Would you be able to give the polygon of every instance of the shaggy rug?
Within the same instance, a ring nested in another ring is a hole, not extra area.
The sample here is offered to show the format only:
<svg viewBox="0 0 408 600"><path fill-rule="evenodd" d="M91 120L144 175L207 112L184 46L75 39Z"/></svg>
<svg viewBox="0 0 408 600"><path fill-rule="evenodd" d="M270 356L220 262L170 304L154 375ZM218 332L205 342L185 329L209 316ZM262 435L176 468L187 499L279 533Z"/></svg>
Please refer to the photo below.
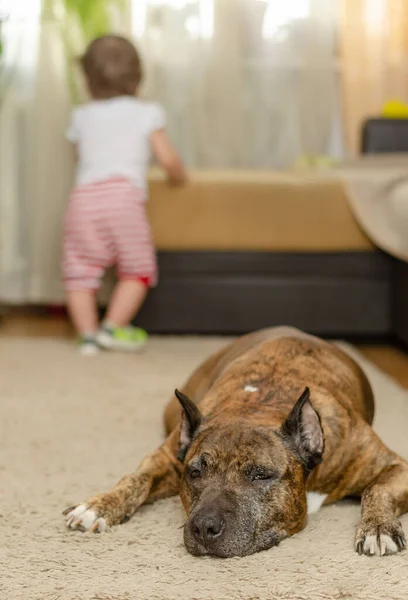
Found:
<svg viewBox="0 0 408 600"><path fill-rule="evenodd" d="M348 501L324 508L310 519L309 525L303 532L268 551L242 559L195 558L187 554L182 541L183 510L177 497L143 508L130 522L102 535L92 535L66 531L61 512L64 508L110 487L124 474L131 471L143 456L160 442L162 435L161 411L171 392L204 357L224 344L226 340L210 338L155 338L141 356L109 355L87 358L79 357L70 341L25 339L2 339L0 345L0 599L9 600L211 600L275 600L405 600L408 596L408 551L394 557L372 558L357 555L353 549L354 528L359 517L359 505ZM359 357L374 387L377 399L376 430L392 448L408 457L408 394L393 381ZM402 521L408 531L408 518Z"/></svg>

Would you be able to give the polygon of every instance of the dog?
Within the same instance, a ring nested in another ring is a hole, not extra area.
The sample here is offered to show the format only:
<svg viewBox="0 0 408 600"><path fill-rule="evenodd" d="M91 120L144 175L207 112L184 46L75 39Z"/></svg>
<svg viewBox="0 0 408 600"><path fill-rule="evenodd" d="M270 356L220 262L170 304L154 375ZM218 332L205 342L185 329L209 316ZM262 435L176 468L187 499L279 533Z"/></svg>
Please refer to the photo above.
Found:
<svg viewBox="0 0 408 600"><path fill-rule="evenodd" d="M406 539L398 517L408 510L408 463L386 447L372 429L374 401L370 384L360 367L338 347L293 328L279 327L262 330L243 336L208 358L191 376L180 391L176 391L165 411L165 426L169 436L159 448L144 458L135 472L122 478L113 488L63 512L69 529L98 532L127 521L141 505L179 494L187 514L184 535L185 547L194 556L212 555L219 557L244 556L268 549L305 528L308 513L347 497L361 497L361 518L356 531L354 546L359 554L384 556L397 553L406 548Z"/></svg>

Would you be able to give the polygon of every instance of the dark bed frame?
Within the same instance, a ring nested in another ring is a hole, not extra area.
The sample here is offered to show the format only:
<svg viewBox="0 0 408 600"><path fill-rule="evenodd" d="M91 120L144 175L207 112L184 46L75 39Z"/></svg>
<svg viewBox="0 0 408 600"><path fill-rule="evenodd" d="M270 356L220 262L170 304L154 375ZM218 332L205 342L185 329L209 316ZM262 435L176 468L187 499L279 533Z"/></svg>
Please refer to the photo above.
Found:
<svg viewBox="0 0 408 600"><path fill-rule="evenodd" d="M159 252L160 285L151 291L145 304L135 323L154 333L240 334L259 328L284 324L290 324L318 335L356 337L381 337L391 334L392 324L394 260L380 251L370 252L309 253L231 252Z"/></svg>

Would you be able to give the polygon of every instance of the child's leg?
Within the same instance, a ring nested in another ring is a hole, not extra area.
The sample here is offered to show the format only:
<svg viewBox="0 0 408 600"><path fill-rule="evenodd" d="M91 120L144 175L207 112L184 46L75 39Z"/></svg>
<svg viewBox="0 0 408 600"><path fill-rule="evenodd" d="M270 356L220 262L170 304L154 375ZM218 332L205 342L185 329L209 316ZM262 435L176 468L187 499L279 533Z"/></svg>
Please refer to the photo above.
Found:
<svg viewBox="0 0 408 600"><path fill-rule="evenodd" d="M98 329L98 321L96 299L95 295L100 285L100 281L106 267L113 262L114 258L112 254L103 229L100 216L106 208L103 202L105 196L103 186L95 184L76 188L73 192L66 214L64 226L63 275L69 313L75 328L81 340L80 350L85 354L93 354L97 352L98 348L96 336Z"/></svg>
<svg viewBox="0 0 408 600"><path fill-rule="evenodd" d="M124 351L137 351L144 347L147 341L148 337L147 333L143 330L129 325L131 320L140 309L148 291L148 283L142 278L122 278L116 286L105 319L97 338L98 342L103 348L108 349Z"/></svg>
<svg viewBox="0 0 408 600"><path fill-rule="evenodd" d="M152 241L149 223L146 216L142 193L129 182L122 190L122 194L117 196L114 218L110 223L111 238L115 249L115 260L120 281L114 291L98 341L103 348L123 350L137 350L144 346L148 336L143 330L129 326L130 322L140 309L146 297L148 288L157 282L155 250Z"/></svg>
<svg viewBox="0 0 408 600"><path fill-rule="evenodd" d="M85 289L73 289L67 291L67 303L69 314L75 329L79 337L80 346L79 347L81 354L90 356L98 353L99 351L97 340L98 320L95 294L93 290Z"/></svg>
<svg viewBox="0 0 408 600"><path fill-rule="evenodd" d="M67 303L69 314L75 329L78 334L85 337L90 336L95 336L98 329L98 319L95 295L94 290L82 289L73 290L67 290Z"/></svg>
<svg viewBox="0 0 408 600"><path fill-rule="evenodd" d="M127 327L132 319L139 311L147 295L148 288L145 282L140 279L122 279L115 287L105 318L106 323L119 327Z"/></svg>

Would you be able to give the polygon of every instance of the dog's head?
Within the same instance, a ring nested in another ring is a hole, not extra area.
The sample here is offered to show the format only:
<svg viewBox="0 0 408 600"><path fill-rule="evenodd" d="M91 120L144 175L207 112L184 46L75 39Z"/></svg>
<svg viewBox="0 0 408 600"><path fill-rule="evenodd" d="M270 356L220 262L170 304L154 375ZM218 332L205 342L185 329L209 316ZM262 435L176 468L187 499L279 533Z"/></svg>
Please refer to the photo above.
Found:
<svg viewBox="0 0 408 600"><path fill-rule="evenodd" d="M184 539L187 550L194 555L212 555L221 557L244 556L275 546L283 539L301 530L305 526L307 512L306 495L306 480L311 471L321 462L324 448L324 440L319 416L310 403L307 387L282 425L274 428L255 421L224 419L205 420L197 407L189 398L176 390L176 394L183 408L178 458L185 463L180 495L188 516L184 531Z"/></svg>

